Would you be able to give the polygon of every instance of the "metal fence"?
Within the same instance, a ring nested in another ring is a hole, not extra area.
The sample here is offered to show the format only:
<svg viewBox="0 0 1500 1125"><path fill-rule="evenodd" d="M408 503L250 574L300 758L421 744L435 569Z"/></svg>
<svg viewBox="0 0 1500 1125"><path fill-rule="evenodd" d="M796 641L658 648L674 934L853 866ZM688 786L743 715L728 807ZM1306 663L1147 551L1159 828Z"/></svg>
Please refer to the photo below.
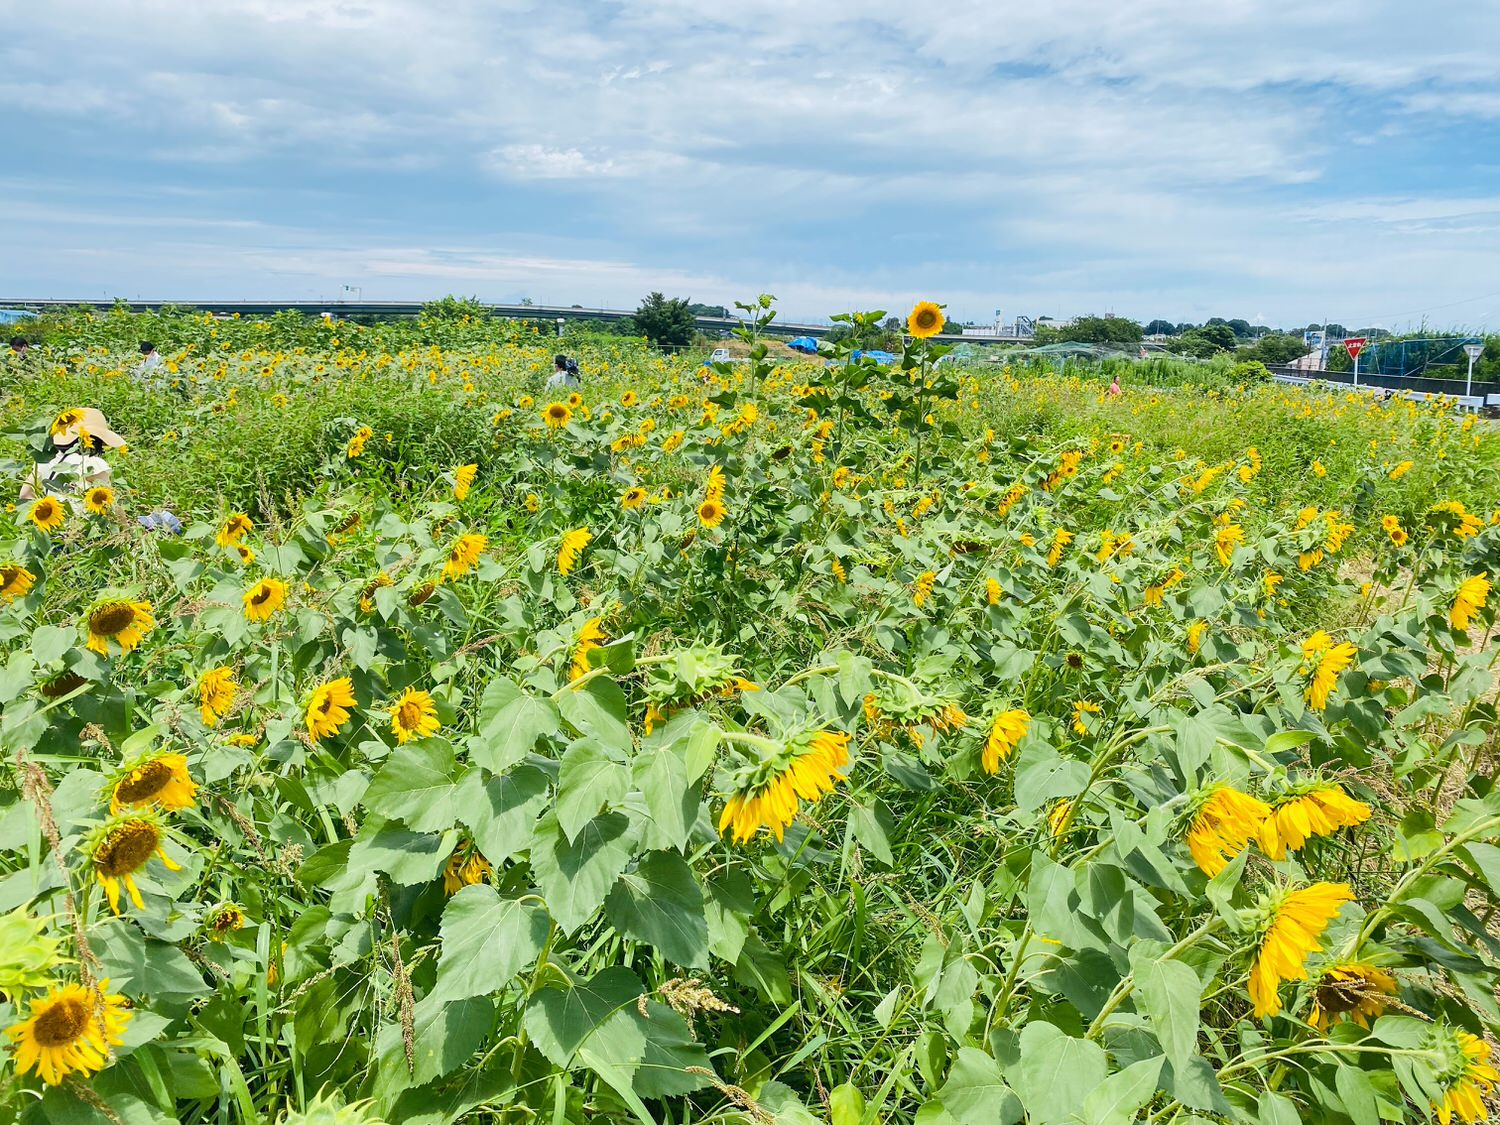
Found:
<svg viewBox="0 0 1500 1125"><path fill-rule="evenodd" d="M1457 397L1466 394L1466 383L1464 379L1449 379L1396 375L1364 371L1363 364L1359 376L1359 385L1363 387L1376 387L1388 390L1447 395ZM1316 380L1334 384L1354 385L1353 371L1306 370L1289 366L1273 366L1269 369L1276 375ZM1500 395L1500 382L1475 380L1469 393L1476 397Z"/></svg>

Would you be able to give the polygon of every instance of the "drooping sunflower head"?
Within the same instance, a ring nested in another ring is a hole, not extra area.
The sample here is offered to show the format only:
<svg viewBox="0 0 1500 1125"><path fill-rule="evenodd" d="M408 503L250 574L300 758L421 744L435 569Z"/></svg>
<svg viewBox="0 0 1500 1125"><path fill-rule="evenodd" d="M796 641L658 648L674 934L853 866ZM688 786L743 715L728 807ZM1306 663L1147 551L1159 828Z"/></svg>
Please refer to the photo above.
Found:
<svg viewBox="0 0 1500 1125"><path fill-rule="evenodd" d="M246 917L241 907L232 903L225 903L212 908L204 917L204 928L211 940L222 941L231 933L241 930L245 926Z"/></svg>
<svg viewBox="0 0 1500 1125"><path fill-rule="evenodd" d="M86 620L88 636L86 647L104 657L110 654L110 642L114 643L122 654L132 652L156 624L149 601L105 600L97 603L90 611Z"/></svg>
<svg viewBox="0 0 1500 1125"><path fill-rule="evenodd" d="M111 814L117 814L127 809L144 809L156 807L169 811L176 811L196 806L197 786L189 773L185 755L172 753L156 753L143 756L122 767L111 789Z"/></svg>
<svg viewBox="0 0 1500 1125"><path fill-rule="evenodd" d="M640 401L636 391L625 391L620 398L620 405L627 408L634 407Z"/></svg>
<svg viewBox="0 0 1500 1125"><path fill-rule="evenodd" d="M253 622L265 622L284 607L288 590L286 583L276 577L268 577L260 580L247 590L243 597L244 613L247 619Z"/></svg>
<svg viewBox="0 0 1500 1125"><path fill-rule="evenodd" d="M470 463L459 466L454 471L454 481L453 496L460 501L465 500L472 486L477 475L477 464Z"/></svg>
<svg viewBox="0 0 1500 1125"><path fill-rule="evenodd" d="M442 576L445 581L460 577L474 567L488 545L488 537L475 533L466 533L458 537L450 547L448 557L445 562Z"/></svg>
<svg viewBox="0 0 1500 1125"><path fill-rule="evenodd" d="M370 614L375 608L375 596L378 589L390 587L394 584L388 573L382 571L369 581L361 591L359 599L359 607L362 613Z"/></svg>
<svg viewBox="0 0 1500 1125"><path fill-rule="evenodd" d="M253 527L253 523L249 516L242 512L230 513L216 533L216 542L219 546L227 548L245 537Z"/></svg>
<svg viewBox="0 0 1500 1125"><path fill-rule="evenodd" d="M941 333L945 325L945 318L939 305L926 301L921 301L915 305L907 319L907 329L910 335L919 339L926 339Z"/></svg>
<svg viewBox="0 0 1500 1125"><path fill-rule="evenodd" d="M200 714L205 725L212 727L228 714L234 702L239 686L234 677L234 669L228 666L218 666L206 670L199 676L198 689L200 704Z"/></svg>
<svg viewBox="0 0 1500 1125"><path fill-rule="evenodd" d="M66 518L66 510L59 500L51 496L44 496L34 501L26 517L42 534L49 534L63 524Z"/></svg>
<svg viewBox="0 0 1500 1125"><path fill-rule="evenodd" d="M107 515L113 508L115 501L115 495L113 489L107 486L98 485L88 488L84 495L85 508L91 515L102 516Z"/></svg>
<svg viewBox="0 0 1500 1125"><path fill-rule="evenodd" d="M1500 1081L1500 1073L1491 1062L1491 1048L1485 1040L1450 1027L1436 1026L1429 1032L1425 1046L1441 1060L1436 1066L1438 1082L1444 1092L1441 1099L1432 1103L1441 1125L1449 1125L1454 1115L1467 1125L1474 1125L1489 1118L1485 1098Z"/></svg>
<svg viewBox="0 0 1500 1125"><path fill-rule="evenodd" d="M566 576L571 573L584 549L592 539L592 533L586 528L578 528L565 533L561 539L557 559L558 570L561 575Z"/></svg>
<svg viewBox="0 0 1500 1125"><path fill-rule="evenodd" d="M0 563L0 604L4 604L23 596L30 592L35 582L35 575L23 565L13 562Z"/></svg>
<svg viewBox="0 0 1500 1125"><path fill-rule="evenodd" d="M97 880L104 888L113 912L119 914L119 895L122 884L137 908L145 909L134 878L155 854L170 871L180 869L163 851L164 835L154 812L137 811L114 817L91 834L84 846L91 859Z"/></svg>
<svg viewBox="0 0 1500 1125"><path fill-rule="evenodd" d="M627 510L639 508L645 503L648 495L646 488L636 486L626 490L620 497L620 506Z"/></svg>
<svg viewBox="0 0 1500 1125"><path fill-rule="evenodd" d="M1325 969L1318 981L1308 1022L1320 1031L1326 1032L1330 1025L1342 1019L1348 1019L1365 1028L1386 1009L1389 1000L1397 991L1397 980L1388 971L1363 963L1341 963Z"/></svg>

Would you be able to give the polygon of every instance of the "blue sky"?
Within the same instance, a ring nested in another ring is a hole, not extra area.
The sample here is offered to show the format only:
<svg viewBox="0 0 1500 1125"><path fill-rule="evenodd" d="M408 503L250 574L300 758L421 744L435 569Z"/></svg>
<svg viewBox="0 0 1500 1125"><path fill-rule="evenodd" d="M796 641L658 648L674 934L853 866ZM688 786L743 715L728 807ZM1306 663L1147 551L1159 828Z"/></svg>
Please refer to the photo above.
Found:
<svg viewBox="0 0 1500 1125"><path fill-rule="evenodd" d="M325 299L354 284L370 299L421 299L453 292L490 299L630 307L651 288L716 304L770 290L792 319L938 299L962 319L1104 312L1196 322L1217 315L1282 325L1332 318L1351 326L1500 326L1500 7L1495 0L1214 0L1066 0L972 3L630 0L626 3L374 0L0 1L0 102L12 148L0 172L0 296Z"/></svg>

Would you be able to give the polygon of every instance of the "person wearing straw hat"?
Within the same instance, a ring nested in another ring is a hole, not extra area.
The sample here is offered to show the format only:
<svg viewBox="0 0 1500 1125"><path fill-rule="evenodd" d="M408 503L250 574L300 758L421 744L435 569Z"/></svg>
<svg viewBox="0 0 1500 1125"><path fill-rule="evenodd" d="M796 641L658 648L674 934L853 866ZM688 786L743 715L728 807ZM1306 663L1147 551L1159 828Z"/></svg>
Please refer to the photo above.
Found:
<svg viewBox="0 0 1500 1125"><path fill-rule="evenodd" d="M43 494L65 495L70 493L77 494L96 486L110 486L112 481L111 467L100 455L105 447L124 450L126 443L110 426L103 413L94 408L72 408L57 416L51 427L51 443L55 452L51 459L37 465L20 489L21 501L32 500Z"/></svg>

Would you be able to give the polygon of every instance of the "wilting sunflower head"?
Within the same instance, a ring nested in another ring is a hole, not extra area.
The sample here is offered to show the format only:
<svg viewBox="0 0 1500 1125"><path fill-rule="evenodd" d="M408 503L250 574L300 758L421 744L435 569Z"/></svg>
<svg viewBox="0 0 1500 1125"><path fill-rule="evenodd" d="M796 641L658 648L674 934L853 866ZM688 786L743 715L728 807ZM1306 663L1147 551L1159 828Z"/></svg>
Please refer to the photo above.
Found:
<svg viewBox="0 0 1500 1125"><path fill-rule="evenodd" d="M140 757L121 768L111 788L111 814L117 814L128 809L144 809L156 807L169 811L176 811L196 806L197 786L189 774L186 757L180 754L159 752Z"/></svg>
<svg viewBox="0 0 1500 1125"><path fill-rule="evenodd" d="M91 833L83 846L90 858L98 881L104 888L114 913L119 914L119 895L122 884L137 908L144 909L144 905L133 877L142 871L153 855L159 856L168 870L180 870L167 856L163 848L164 834L155 813L151 811L136 811L114 817Z"/></svg>
<svg viewBox="0 0 1500 1125"><path fill-rule="evenodd" d="M90 610L86 620L88 636L86 647L104 657L110 654L110 642L114 643L121 653L130 653L156 625L150 602L116 599L97 602Z"/></svg>
<svg viewBox="0 0 1500 1125"><path fill-rule="evenodd" d="M228 934L241 930L245 926L246 917L241 907L232 903L224 903L213 908L204 916L203 927L212 941L223 941Z"/></svg>

